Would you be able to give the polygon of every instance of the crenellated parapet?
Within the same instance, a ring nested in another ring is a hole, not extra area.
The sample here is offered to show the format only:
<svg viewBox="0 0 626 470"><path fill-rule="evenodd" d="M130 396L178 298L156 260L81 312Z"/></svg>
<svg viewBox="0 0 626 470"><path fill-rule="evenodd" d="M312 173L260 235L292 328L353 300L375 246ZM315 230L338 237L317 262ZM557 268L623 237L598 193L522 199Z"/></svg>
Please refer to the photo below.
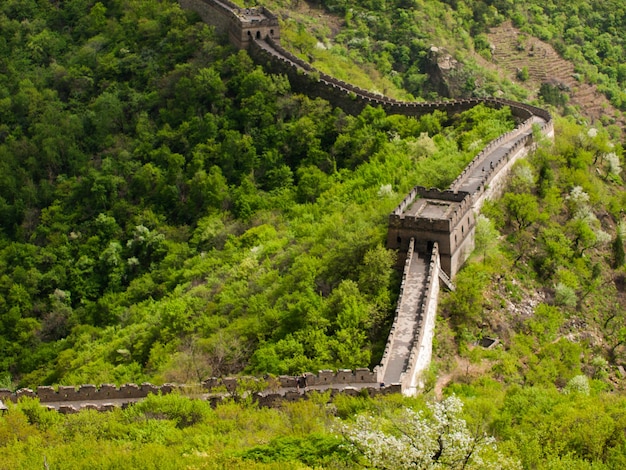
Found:
<svg viewBox="0 0 626 470"><path fill-rule="evenodd" d="M289 77L293 90L312 96L322 98L350 114L358 114L367 106L380 107L388 113L417 117L439 111L452 115L466 111L480 104L498 109L506 106L510 107L513 116L519 121L525 121L536 115L545 120L551 119L548 112L534 106L499 98L474 98L439 101L421 101L409 102L393 99L358 87L317 70L310 64L286 50L273 38L267 37L250 43L249 52L254 59L276 73L283 73Z"/></svg>
<svg viewBox="0 0 626 470"><path fill-rule="evenodd" d="M202 383L203 388L209 392L223 390L230 392L234 392L243 380L249 388L251 384L258 384L250 388L264 387L268 391L276 389L305 388L330 389L336 386L344 386L348 384L355 385L370 385L375 384L377 388L379 386L376 373L366 368L356 368L358 369L321 370L316 374L308 372L298 376L282 375L275 377L267 377L263 378L257 377L213 377L209 378Z"/></svg>
<svg viewBox="0 0 626 470"><path fill-rule="evenodd" d="M316 374L308 373L296 376L283 375L276 377L212 377L204 381L199 388L191 388L185 385L166 384L158 386L149 383L135 384L125 384L118 387L111 384L103 384L99 386L88 384L77 386L40 386L35 390L24 388L14 391L7 389L0 389L0 402L17 402L23 397L38 398L41 404L64 413L74 413L84 409L92 409L100 411L109 411L117 407L123 407L145 398L149 395L166 394L177 392L202 398L216 404L227 398L243 396L254 390L251 397L262 406L268 406L272 403L278 404L282 401L291 401L308 398L311 393L331 391L331 395L364 393L370 396L381 394L400 392L399 385L382 386L378 381L376 372L365 368L354 369L322 370Z"/></svg>
<svg viewBox="0 0 626 470"><path fill-rule="evenodd" d="M31 397L38 398L41 403L76 402L108 401L113 400L139 399L147 397L150 394L167 394L179 388L175 385L169 384L158 386L148 383L138 384L126 384L119 387L111 384L103 384L98 387L96 385L88 384L77 386L66 386L60 385L56 388L49 386L39 386L36 391L26 388L20 389L14 392L7 389L0 389L0 400L7 401L16 402L22 397Z"/></svg>

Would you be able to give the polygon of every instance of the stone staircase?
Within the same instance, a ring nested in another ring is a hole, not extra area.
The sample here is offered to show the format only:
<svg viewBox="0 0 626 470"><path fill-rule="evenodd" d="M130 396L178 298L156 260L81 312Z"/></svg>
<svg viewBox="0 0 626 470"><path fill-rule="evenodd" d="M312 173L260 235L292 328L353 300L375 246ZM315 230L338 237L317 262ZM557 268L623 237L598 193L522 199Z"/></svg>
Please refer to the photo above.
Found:
<svg viewBox="0 0 626 470"><path fill-rule="evenodd" d="M405 281L405 286L397 312L397 318L394 324L394 331L386 366L382 381L385 384L399 383L402 375L406 370L411 352L420 327L420 314L425 292L425 282L427 278L427 264L416 251L410 259Z"/></svg>

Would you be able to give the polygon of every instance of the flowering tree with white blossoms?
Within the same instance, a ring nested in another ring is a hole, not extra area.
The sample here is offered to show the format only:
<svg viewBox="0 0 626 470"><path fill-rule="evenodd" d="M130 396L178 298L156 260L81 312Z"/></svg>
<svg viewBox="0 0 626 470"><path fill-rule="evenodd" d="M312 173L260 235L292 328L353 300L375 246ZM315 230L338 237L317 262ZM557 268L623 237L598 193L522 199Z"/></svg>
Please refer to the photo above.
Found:
<svg viewBox="0 0 626 470"><path fill-rule="evenodd" d="M468 429L467 424L460 416L463 404L459 398L452 396L440 402L429 405L433 417L428 417L421 411L416 412L406 408L401 415L392 419L363 415L358 416L354 423L341 423L340 430L355 452L361 453L370 463L372 468L385 469L421 469L425 470L448 469L473 469L500 468L514 469L521 468L519 463L499 456L495 451L495 439L484 434L472 435Z"/></svg>

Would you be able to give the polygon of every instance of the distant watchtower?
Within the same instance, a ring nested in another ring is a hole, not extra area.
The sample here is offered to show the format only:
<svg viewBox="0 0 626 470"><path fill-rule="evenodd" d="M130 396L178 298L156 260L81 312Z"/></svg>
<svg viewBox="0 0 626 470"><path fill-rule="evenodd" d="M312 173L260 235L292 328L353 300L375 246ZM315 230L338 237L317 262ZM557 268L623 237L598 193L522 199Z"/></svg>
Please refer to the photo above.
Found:
<svg viewBox="0 0 626 470"><path fill-rule="evenodd" d="M278 42L280 35L278 20L276 16L264 7L260 7L240 9L237 13L240 20L239 27L232 28L229 34L230 41L241 49L246 49L253 39L264 39L268 36Z"/></svg>
<svg viewBox="0 0 626 470"><path fill-rule="evenodd" d="M227 34L231 43L241 49L247 49L254 39L264 39L268 37L272 38L275 42L279 42L280 32L278 17L262 6L251 8L242 8L228 0L179 0L181 7L195 12L208 24L214 26L216 31L221 34Z"/></svg>

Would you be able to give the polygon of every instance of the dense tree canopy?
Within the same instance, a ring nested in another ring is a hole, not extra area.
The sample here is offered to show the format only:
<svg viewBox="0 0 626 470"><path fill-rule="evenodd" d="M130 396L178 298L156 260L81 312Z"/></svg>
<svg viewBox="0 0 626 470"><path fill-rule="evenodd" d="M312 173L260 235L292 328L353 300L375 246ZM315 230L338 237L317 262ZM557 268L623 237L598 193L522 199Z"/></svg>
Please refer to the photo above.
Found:
<svg viewBox="0 0 626 470"><path fill-rule="evenodd" d="M394 253L384 247L388 214L414 184L446 188L481 147L513 126L510 111L477 107L452 119L439 113L418 119L388 115L372 107L353 117L323 101L292 93L287 78L262 69L173 1L77 0L58 3L8 0L0 8L0 386L154 381L198 382L208 376L236 373L274 374L375 365L382 354L398 289ZM626 363L624 225L623 149L602 126L589 129L570 119L557 120L555 145L544 145L513 169L505 197L487 204L479 221L476 254L455 279L456 290L443 297L431 374L447 378L436 385L426 376L425 399L318 398L269 411L228 401L213 411L204 403L175 396L153 397L136 407L107 414L89 412L63 417L24 400L0 417L0 467L34 468L47 458L56 468L85 466L159 468L240 466L250 468L386 466L350 432L369 416L384 416L375 429L384 445L395 442L409 422L430 433L430 446L412 446L431 461L449 434L438 414L452 402L450 417L465 445L481 445L481 457L509 468L620 468L624 466L623 367ZM564 5L502 2L322 2L328 10L342 14L344 26L336 31L335 42L349 65L340 72L368 75L383 88L401 96L434 96L423 66L434 35L451 48L488 47L479 33L510 15L516 24L564 49L587 75L610 91L621 83L619 5L574 1L579 20L563 14ZM324 66L325 44L285 19L284 42ZM462 78L464 95L524 94L490 79L488 73L471 69ZM497 336L500 345L488 350L476 346L480 338ZM452 399L428 406L426 399L460 396L466 407ZM350 442L363 451L361 458L350 452Z"/></svg>
<svg viewBox="0 0 626 470"><path fill-rule="evenodd" d="M348 116L323 101L292 94L286 77L269 74L253 64L247 53L225 45L194 15L182 11L174 2L82 2L54 9L38 4L20 8L10 2L2 8L2 37L10 45L5 61L1 156L0 209L2 213L0 251L0 369L7 379L24 385L155 380L196 381L204 377L242 371L284 373L331 367L370 366L378 361L395 301L394 255L383 247L386 214L414 183L446 187L480 147L466 142L484 143L512 127L509 111L477 108L451 121L442 114L416 120L369 108L359 116ZM40 44L41 54L33 54L34 44ZM75 13L85 9L91 12L87 17Z"/></svg>

